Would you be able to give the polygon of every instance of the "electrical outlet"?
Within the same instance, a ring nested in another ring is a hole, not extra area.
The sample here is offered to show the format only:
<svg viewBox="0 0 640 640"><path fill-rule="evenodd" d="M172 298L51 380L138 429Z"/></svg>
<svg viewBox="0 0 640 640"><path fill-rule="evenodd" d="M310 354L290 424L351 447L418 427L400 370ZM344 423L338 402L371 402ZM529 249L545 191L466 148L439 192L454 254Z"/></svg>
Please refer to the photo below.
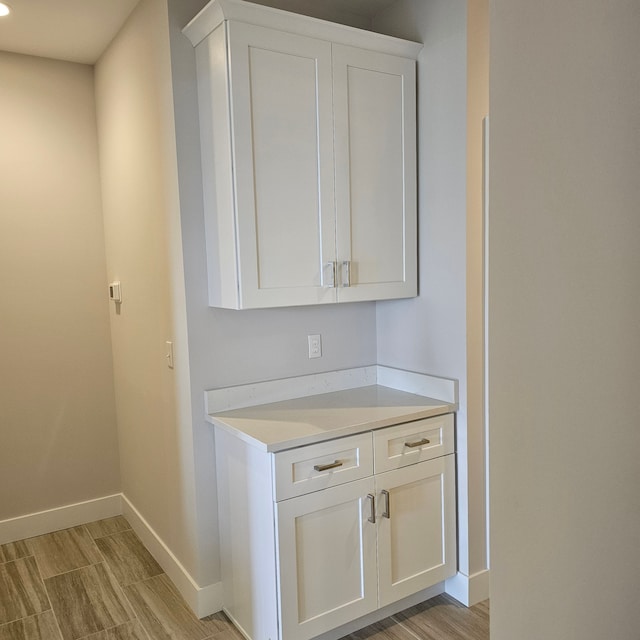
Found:
<svg viewBox="0 0 640 640"><path fill-rule="evenodd" d="M322 350L321 335L316 334L314 335L308 335L308 356L310 359L315 358L320 358L322 355Z"/></svg>

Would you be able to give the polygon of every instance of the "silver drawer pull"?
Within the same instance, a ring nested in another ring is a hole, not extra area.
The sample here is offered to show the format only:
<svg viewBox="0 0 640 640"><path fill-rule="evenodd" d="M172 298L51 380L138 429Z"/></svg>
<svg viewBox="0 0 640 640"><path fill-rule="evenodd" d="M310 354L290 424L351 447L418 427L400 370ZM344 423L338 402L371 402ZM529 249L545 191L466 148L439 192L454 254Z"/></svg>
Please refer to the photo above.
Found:
<svg viewBox="0 0 640 640"><path fill-rule="evenodd" d="M409 448L415 448L420 446L425 445L430 443L430 439L424 438L419 441L413 442L405 442L405 446Z"/></svg>
<svg viewBox="0 0 640 640"><path fill-rule="evenodd" d="M369 523L375 524L376 522L375 505L375 496L371 493L367 495L367 498L370 502L370 515L368 519Z"/></svg>
<svg viewBox="0 0 640 640"><path fill-rule="evenodd" d="M389 519L390 519L390 495L388 491L386 490L382 490L381 493L385 498L385 508L382 514L382 517Z"/></svg>
<svg viewBox="0 0 640 640"><path fill-rule="evenodd" d="M343 462L338 460L335 461L335 462L323 465L314 465L314 467L313 467L315 471L320 472L339 467L343 466Z"/></svg>

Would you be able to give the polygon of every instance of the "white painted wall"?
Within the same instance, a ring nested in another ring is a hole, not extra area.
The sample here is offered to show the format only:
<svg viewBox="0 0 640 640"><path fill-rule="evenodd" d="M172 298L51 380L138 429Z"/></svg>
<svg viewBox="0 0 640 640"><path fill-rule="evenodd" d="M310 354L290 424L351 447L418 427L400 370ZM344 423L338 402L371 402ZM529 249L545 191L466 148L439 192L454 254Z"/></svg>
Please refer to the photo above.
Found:
<svg viewBox="0 0 640 640"><path fill-rule="evenodd" d="M175 136L167 6L166 0L142 0L96 65L96 88L108 278L122 281L123 301L120 310L111 309L111 323L123 493L197 582L201 572L196 527L193 444L180 214L178 198ZM169 370L165 356L167 340L174 342L175 368Z"/></svg>
<svg viewBox="0 0 640 640"><path fill-rule="evenodd" d="M490 377L492 589L491 640L537 640L598 639L638 640L640 627L640 405L638 398L640 367L640 3L626 0L568 2L515 0L491 0Z"/></svg>
<svg viewBox="0 0 640 640"><path fill-rule="evenodd" d="M0 520L116 493L120 488L103 234L92 67L1 52L0 149L0 349Z"/></svg>
<svg viewBox="0 0 640 640"><path fill-rule="evenodd" d="M323 0L321 3L316 0L248 0L254 3L296 13L364 29L371 29L371 18L357 14L349 10L342 6L340 0Z"/></svg>
<svg viewBox="0 0 640 640"><path fill-rule="evenodd" d="M486 68L486 44L485 5L478 0L468 3L462 0L400 0L372 21L376 30L425 43L418 61L419 296L414 299L377 303L377 326L378 362L384 365L455 378L460 381L460 409L457 415L459 571L467 577L482 572L487 568L485 451L482 394L482 313L481 124L486 106L486 74ZM467 67L467 52L473 67Z"/></svg>
<svg viewBox="0 0 640 640"><path fill-rule="evenodd" d="M196 491L200 548L199 566L202 585L219 582L218 537L213 433L210 424L204 422L204 390L252 382L368 365L376 362L376 319L374 303L243 311L233 311L209 308L207 302L206 270L195 65L193 47L180 30L206 2L200 0L169 0L178 163L189 333ZM307 334L322 334L323 357L319 359L308 360Z"/></svg>

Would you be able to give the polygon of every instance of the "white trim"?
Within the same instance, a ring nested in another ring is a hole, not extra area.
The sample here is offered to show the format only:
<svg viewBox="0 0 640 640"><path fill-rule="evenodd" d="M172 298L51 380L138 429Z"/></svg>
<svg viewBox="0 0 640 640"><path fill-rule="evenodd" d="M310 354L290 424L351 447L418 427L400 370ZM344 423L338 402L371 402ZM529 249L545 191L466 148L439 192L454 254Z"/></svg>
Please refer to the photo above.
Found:
<svg viewBox="0 0 640 640"><path fill-rule="evenodd" d="M222 583L214 583L201 588L152 527L123 493L122 496L122 512L147 549L160 565L172 581L196 616L200 618L222 610Z"/></svg>
<svg viewBox="0 0 640 640"><path fill-rule="evenodd" d="M383 386L443 401L458 406L458 381L453 379L419 373L377 365L377 384Z"/></svg>
<svg viewBox="0 0 640 640"><path fill-rule="evenodd" d="M484 456L484 476L486 480L485 493L486 515L486 548L487 566L491 567L490 548L490 481L488 472L490 456L489 406L490 402L489 383L489 253L489 157L490 125L489 114L483 118L483 207L482 211L483 233L483 349L483 365L484 381L483 397L484 421L483 428L485 449Z"/></svg>
<svg viewBox="0 0 640 640"><path fill-rule="evenodd" d="M367 386L376 385L376 366L365 367L287 378L217 389L205 392L205 414L211 414L258 405Z"/></svg>
<svg viewBox="0 0 640 640"><path fill-rule="evenodd" d="M449 595L468 607L483 601L490 597L490 571L486 569L468 576L459 572L451 578L446 580L445 585L445 592Z"/></svg>
<svg viewBox="0 0 640 640"><path fill-rule="evenodd" d="M85 501L0 521L0 545L33 537L119 515L124 515L152 555L162 567L196 615L201 618L222 610L222 586L220 582L201 587L195 581L159 536L124 494L119 493L99 498Z"/></svg>
<svg viewBox="0 0 640 640"><path fill-rule="evenodd" d="M221 413L225 411L339 391L358 388L377 384L409 393L413 393L457 405L458 401L458 381L451 379L397 369L379 365L373 365L366 367L348 369L255 383L205 391L205 415Z"/></svg>
<svg viewBox="0 0 640 640"><path fill-rule="evenodd" d="M339 25L328 21L239 0L218 0L208 4L184 27L183 32L195 47L225 20L235 20L279 30L292 32L319 39L405 57L417 59L423 44L349 26Z"/></svg>
<svg viewBox="0 0 640 640"><path fill-rule="evenodd" d="M0 521L0 545L68 528L121 514L121 493L67 505L25 515Z"/></svg>

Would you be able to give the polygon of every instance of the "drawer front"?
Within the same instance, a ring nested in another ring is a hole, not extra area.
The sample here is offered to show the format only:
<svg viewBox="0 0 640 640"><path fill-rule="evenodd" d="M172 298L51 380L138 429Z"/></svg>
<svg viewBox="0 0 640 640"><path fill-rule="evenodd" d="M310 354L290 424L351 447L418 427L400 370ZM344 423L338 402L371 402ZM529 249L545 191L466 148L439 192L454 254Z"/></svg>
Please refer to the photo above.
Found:
<svg viewBox="0 0 640 640"><path fill-rule="evenodd" d="M312 492L373 475L373 448L371 431L356 435L280 452L274 454L275 501L278 501Z"/></svg>
<svg viewBox="0 0 640 640"><path fill-rule="evenodd" d="M454 427L453 414L447 414L442 416L415 421L374 431L375 472L380 473L431 459L454 452Z"/></svg>

